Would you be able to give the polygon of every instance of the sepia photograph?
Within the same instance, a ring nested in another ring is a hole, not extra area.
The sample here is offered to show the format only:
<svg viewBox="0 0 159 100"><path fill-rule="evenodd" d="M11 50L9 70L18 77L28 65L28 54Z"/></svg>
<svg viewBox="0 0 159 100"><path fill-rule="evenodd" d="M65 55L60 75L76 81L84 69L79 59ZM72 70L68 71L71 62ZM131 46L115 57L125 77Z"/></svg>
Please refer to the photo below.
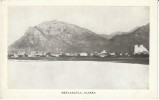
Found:
<svg viewBox="0 0 159 100"><path fill-rule="evenodd" d="M79 100L86 99L124 99L128 100L137 99L157 99L158 81L157 72L158 74L158 56L157 51L158 44L157 7L157 0L1 0L0 5L0 54L0 99L64 99L75 99Z"/></svg>
<svg viewBox="0 0 159 100"><path fill-rule="evenodd" d="M8 88L39 88L62 89L136 89L148 89L149 82L148 84L149 58L149 29L150 25L149 20L149 7L84 7L86 6L76 7L63 6L63 7L9 7L8 38Z"/></svg>
<svg viewBox="0 0 159 100"><path fill-rule="evenodd" d="M13 89L149 89L149 50L150 20L150 8L146 6L127 7L117 6L110 7L108 6L41 6L12 6L8 8L8 83L8 88Z"/></svg>

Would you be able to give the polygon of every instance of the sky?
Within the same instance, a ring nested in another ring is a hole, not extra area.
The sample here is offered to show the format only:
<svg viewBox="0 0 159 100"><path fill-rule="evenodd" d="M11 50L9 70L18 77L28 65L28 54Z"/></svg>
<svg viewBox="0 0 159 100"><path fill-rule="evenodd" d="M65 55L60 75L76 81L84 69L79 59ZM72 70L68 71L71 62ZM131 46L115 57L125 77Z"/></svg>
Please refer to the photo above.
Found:
<svg viewBox="0 0 159 100"><path fill-rule="evenodd" d="M150 19L149 12L149 7L123 7L117 6L119 7L99 6L11 6L10 8L9 6L8 17L8 45L9 45L20 38L24 34L28 27L32 27L44 22L45 21L49 21L56 20L66 22L68 23L77 25L81 27L86 28L98 34L106 34L108 35L114 32L121 31L121 32L125 32L129 31L135 27L145 25L150 22L149 17Z"/></svg>

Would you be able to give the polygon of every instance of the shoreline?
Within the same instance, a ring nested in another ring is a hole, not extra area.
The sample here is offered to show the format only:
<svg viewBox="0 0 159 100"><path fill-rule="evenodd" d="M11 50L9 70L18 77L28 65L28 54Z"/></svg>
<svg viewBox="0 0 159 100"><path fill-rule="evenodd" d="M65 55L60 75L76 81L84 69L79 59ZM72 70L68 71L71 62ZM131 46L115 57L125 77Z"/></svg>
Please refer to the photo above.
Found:
<svg viewBox="0 0 159 100"><path fill-rule="evenodd" d="M149 58L131 58L133 57L129 58L131 57L127 58L126 57L122 58L124 57L120 58L108 58L92 57L50 57L52 58L46 57L34 57L30 58L26 57L19 57L17 58L8 58L8 60L14 60L25 61L23 60L28 61L89 61L104 62L108 62L121 63L125 63L140 64L144 64L149 65Z"/></svg>

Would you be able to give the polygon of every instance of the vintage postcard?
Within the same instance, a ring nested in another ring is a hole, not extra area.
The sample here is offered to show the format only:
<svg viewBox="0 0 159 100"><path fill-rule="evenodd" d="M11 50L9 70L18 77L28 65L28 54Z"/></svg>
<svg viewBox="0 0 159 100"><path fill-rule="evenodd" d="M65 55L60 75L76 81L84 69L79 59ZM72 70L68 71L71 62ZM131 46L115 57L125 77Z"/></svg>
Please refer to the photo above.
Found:
<svg viewBox="0 0 159 100"><path fill-rule="evenodd" d="M4 0L1 5L2 11L1 9L2 22L1 26L2 30L2 48L1 78L1 98L70 98L105 99L105 98L120 99L124 98L131 99L153 99L157 98L157 1L153 0L120 0L116 3L115 0L102 1L94 0L76 1L76 3L71 0L62 2L58 1L40 1L39 4L36 0L34 1Z"/></svg>

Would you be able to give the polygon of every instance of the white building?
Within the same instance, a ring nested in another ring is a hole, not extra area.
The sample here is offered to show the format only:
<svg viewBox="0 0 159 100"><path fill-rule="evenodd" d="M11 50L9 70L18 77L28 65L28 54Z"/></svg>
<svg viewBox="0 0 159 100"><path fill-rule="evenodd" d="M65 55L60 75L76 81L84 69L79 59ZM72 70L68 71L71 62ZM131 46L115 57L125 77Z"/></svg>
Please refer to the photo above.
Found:
<svg viewBox="0 0 159 100"><path fill-rule="evenodd" d="M120 53L120 57L121 56L124 54Z"/></svg>
<svg viewBox="0 0 159 100"><path fill-rule="evenodd" d="M17 58L18 56L18 55L14 53L14 57Z"/></svg>
<svg viewBox="0 0 159 100"><path fill-rule="evenodd" d="M36 57L36 52L32 51L28 56L29 57Z"/></svg>
<svg viewBox="0 0 159 100"><path fill-rule="evenodd" d="M15 53L11 54L10 55L9 53L10 57L17 58L19 56Z"/></svg>
<svg viewBox="0 0 159 100"><path fill-rule="evenodd" d="M90 56L94 56L94 54L92 53L90 53Z"/></svg>
<svg viewBox="0 0 159 100"><path fill-rule="evenodd" d="M55 57L59 57L61 55L57 54L50 54Z"/></svg>
<svg viewBox="0 0 159 100"><path fill-rule="evenodd" d="M80 56L88 56L88 54L84 52L80 53L79 52Z"/></svg>
<svg viewBox="0 0 159 100"><path fill-rule="evenodd" d="M106 57L108 54L109 53L105 51L107 50L104 50L100 53L96 53L101 57Z"/></svg>
<svg viewBox="0 0 159 100"><path fill-rule="evenodd" d="M106 57L108 55L104 54L101 54L98 56L102 57Z"/></svg>
<svg viewBox="0 0 159 100"><path fill-rule="evenodd" d="M139 45L135 45L134 48L134 54L148 54L149 53L147 49L142 45L137 46Z"/></svg>
<svg viewBox="0 0 159 100"><path fill-rule="evenodd" d="M100 53L103 54L107 53L106 50L104 50Z"/></svg>
<svg viewBox="0 0 159 100"><path fill-rule="evenodd" d="M17 55L21 55L24 56L25 52L18 52Z"/></svg>
<svg viewBox="0 0 159 100"><path fill-rule="evenodd" d="M71 56L71 53L65 53L66 56Z"/></svg>
<svg viewBox="0 0 159 100"><path fill-rule="evenodd" d="M113 53L109 53L110 55L115 56L115 52L111 52Z"/></svg>

